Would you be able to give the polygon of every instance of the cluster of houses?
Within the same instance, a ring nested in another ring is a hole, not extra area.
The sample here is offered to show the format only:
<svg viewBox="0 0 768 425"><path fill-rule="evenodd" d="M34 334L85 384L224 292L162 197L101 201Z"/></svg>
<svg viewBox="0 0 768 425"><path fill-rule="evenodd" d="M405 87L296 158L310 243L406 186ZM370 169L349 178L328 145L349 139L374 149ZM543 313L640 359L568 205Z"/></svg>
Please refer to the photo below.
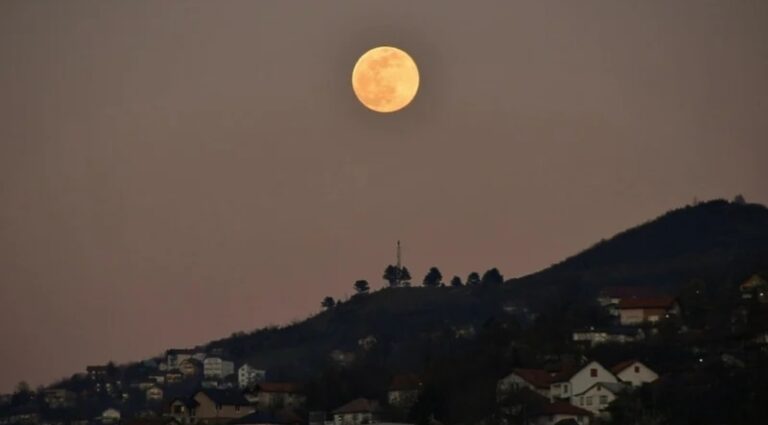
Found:
<svg viewBox="0 0 768 425"><path fill-rule="evenodd" d="M201 349L170 349L162 357L144 361L140 366L141 372L131 375L122 373L113 365L88 366L80 377L87 385L84 391L53 387L38 392L35 396L48 409L66 409L78 406L78 400L91 397L114 400L114 404L101 408L97 417L73 418L59 422L77 425L145 424L168 425L228 424L235 425L349 425L384 424L396 417L401 418L419 400L422 384L419 376L411 374L396 375L392 379L385 398L374 400L362 398L351 400L329 412L307 411L305 390L301 383L268 381L267 371L248 363L234 363L221 348ZM500 376L496 388L497 404L501 413L499 423L504 423L504 413L518 416L522 412L527 422L536 425L586 425L610 418L608 406L620 395L657 380L660 376L646 364L635 359L608 366L582 358L578 365L566 363L547 369L514 369ZM627 343L641 340L654 333L664 321L681 317L681 307L676 298L651 292L640 287L608 287L601 291L596 300L610 319L610 325L573 330L573 342L590 346L608 343ZM740 304L735 311L735 324L753 310L750 306L768 304L768 281L756 274L739 285ZM13 409L10 415L0 416L0 425L40 423L40 410L29 405ZM329 355L338 366L345 366L354 360L355 353L336 350ZM475 330L472 325L453 328L455 338L473 338ZM140 395L148 409L139 412L126 410L136 393ZM359 347L367 352L378 343L374 335L358 340ZM505 311L523 317L532 316L531 312L515 306L505 306ZM753 338L764 347L768 347L768 331ZM0 398L0 406L8 403L8 395Z"/></svg>
<svg viewBox="0 0 768 425"><path fill-rule="evenodd" d="M181 397L173 399L169 404L164 416L168 420L181 425L227 423L233 425L297 425L307 423L311 425L360 425L378 423L382 420L383 407L379 401L362 398L352 400L330 412L314 411L304 416L306 399L300 383L278 383L262 382L245 390L219 389L200 389L190 397ZM408 409L417 401L422 382L414 375L398 375L393 378L387 394L386 407L394 409Z"/></svg>
<svg viewBox="0 0 768 425"><path fill-rule="evenodd" d="M646 337L646 329L659 323L663 320L678 317L681 312L680 305L674 297L657 294L641 287L633 287L618 286L614 287L608 287L601 291L596 302L603 307L613 321L609 326L597 327L593 326L587 328L574 330L572 334L573 341L587 344L592 346L607 343L622 343L638 341Z"/></svg>
<svg viewBox="0 0 768 425"><path fill-rule="evenodd" d="M609 415L606 409L615 398L625 391L630 391L642 385L653 382L659 378L658 374L645 364L637 360L628 360L608 368L596 361L590 361L581 366L569 366L557 371L548 371L541 369L515 369L498 381L496 392L498 402L505 405L506 410L521 407L507 403L509 395L523 391L540 398L533 412L527 412L535 425L552 425L564 420L572 421L580 425L588 425L593 418L608 419Z"/></svg>

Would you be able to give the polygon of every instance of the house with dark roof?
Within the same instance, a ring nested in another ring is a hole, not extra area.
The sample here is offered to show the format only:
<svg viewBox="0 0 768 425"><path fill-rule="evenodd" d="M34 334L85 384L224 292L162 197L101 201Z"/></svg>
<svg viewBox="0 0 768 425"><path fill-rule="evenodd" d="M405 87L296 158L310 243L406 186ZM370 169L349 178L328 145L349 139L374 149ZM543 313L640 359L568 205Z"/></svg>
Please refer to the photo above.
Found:
<svg viewBox="0 0 768 425"><path fill-rule="evenodd" d="M197 391L189 398L178 398L172 401L169 407L171 416L183 424L196 423L223 423L246 415L254 412L255 408L237 391L227 391L215 389L203 389Z"/></svg>
<svg viewBox="0 0 768 425"><path fill-rule="evenodd" d="M659 375L649 367L643 363L634 359L621 362L615 365L611 368L612 373L618 377L621 381L629 384L634 387L638 387L644 384L653 382L659 378Z"/></svg>
<svg viewBox="0 0 768 425"><path fill-rule="evenodd" d="M531 415L531 419L530 423L534 425L553 425L561 423L574 423L569 421L573 421L578 425L589 425L593 416L592 412L563 401L556 401L543 405L537 408Z"/></svg>
<svg viewBox="0 0 768 425"><path fill-rule="evenodd" d="M541 369L522 369L518 368L513 370L497 382L497 400L501 399L512 392L526 388L548 398L550 394L550 385L552 377L549 373Z"/></svg>
<svg viewBox="0 0 768 425"><path fill-rule="evenodd" d="M564 399L569 400L575 394L579 394L598 382L607 382L614 383L619 382L618 378L609 370L596 361L592 361L581 367L570 367L563 370L553 377L550 384L550 397L554 399Z"/></svg>
<svg viewBox="0 0 768 425"><path fill-rule="evenodd" d="M380 407L378 401L362 398L358 398L343 405L333 411L334 425L361 425L374 423L378 421L378 415L380 411Z"/></svg>
<svg viewBox="0 0 768 425"><path fill-rule="evenodd" d="M416 374L398 374L393 377L388 388L387 399L389 405L400 408L407 408L413 405L417 400L421 390L421 380Z"/></svg>
<svg viewBox="0 0 768 425"><path fill-rule="evenodd" d="M261 382L256 385L254 390L256 394L256 398L259 409L290 408L294 409L303 407L306 400L303 390L302 384L291 382Z"/></svg>
<svg viewBox="0 0 768 425"><path fill-rule="evenodd" d="M659 296L655 297L647 297L623 299L619 302L618 306L620 321L621 325L638 325L644 323L654 323L666 318L680 314L680 308L677 302L673 297L665 296Z"/></svg>

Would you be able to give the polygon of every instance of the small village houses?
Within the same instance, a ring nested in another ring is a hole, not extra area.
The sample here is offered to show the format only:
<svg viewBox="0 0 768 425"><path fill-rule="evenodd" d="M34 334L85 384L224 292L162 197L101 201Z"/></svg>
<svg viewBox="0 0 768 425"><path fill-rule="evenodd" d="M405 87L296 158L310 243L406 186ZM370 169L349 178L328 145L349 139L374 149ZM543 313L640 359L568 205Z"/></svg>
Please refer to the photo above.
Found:
<svg viewBox="0 0 768 425"><path fill-rule="evenodd" d="M611 370L622 382L626 382L634 387L638 387L644 384L653 382L659 377L657 373L640 361L634 360L629 360L620 363L611 368Z"/></svg>

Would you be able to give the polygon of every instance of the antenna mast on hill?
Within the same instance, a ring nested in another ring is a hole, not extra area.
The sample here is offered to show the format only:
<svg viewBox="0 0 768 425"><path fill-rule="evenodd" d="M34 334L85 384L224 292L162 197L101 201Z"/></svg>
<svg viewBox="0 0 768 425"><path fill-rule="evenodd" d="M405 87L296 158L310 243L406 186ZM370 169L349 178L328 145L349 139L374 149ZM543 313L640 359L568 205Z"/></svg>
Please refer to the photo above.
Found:
<svg viewBox="0 0 768 425"><path fill-rule="evenodd" d="M397 249L396 254L397 258L396 271L396 286L400 286L402 279L402 275L403 275L402 271L401 256L401 244L399 239L397 242Z"/></svg>
<svg viewBox="0 0 768 425"><path fill-rule="evenodd" d="M399 240L397 242L397 268L400 269L401 267L401 244Z"/></svg>

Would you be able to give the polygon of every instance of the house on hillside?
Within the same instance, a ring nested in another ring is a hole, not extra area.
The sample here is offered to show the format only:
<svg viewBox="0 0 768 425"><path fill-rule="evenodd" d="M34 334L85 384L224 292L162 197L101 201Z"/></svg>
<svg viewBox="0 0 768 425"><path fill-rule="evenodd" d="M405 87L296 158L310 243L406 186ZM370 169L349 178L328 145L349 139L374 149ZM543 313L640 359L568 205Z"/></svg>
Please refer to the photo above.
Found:
<svg viewBox="0 0 768 425"><path fill-rule="evenodd" d="M86 367L86 372L88 376L91 380L103 380L108 378L108 366L93 365Z"/></svg>
<svg viewBox="0 0 768 425"><path fill-rule="evenodd" d="M192 377L199 376L203 374L203 363L199 360L193 357L189 357L179 362L178 367L178 371L186 378Z"/></svg>
<svg viewBox="0 0 768 425"><path fill-rule="evenodd" d="M162 401L164 393L162 388L158 385L154 385L146 389L145 393L145 397L147 401Z"/></svg>
<svg viewBox="0 0 768 425"><path fill-rule="evenodd" d="M582 392L575 394L571 397L571 404L578 407L589 411L593 414L607 419L606 409L615 398L622 392L628 390L630 384L624 383L619 383L599 382L594 384Z"/></svg>
<svg viewBox="0 0 768 425"><path fill-rule="evenodd" d="M173 370L178 369L181 362L192 357L195 352L190 349L170 349L166 351L166 358L165 363L168 370Z"/></svg>
<svg viewBox="0 0 768 425"><path fill-rule="evenodd" d="M297 383L285 382L263 382L257 384L255 388L258 407L261 409L290 408L294 409L303 407L306 399L301 385Z"/></svg>
<svg viewBox="0 0 768 425"><path fill-rule="evenodd" d="M238 370L238 386L241 388L247 388L252 386L260 382L264 382L266 379L266 371L261 369L257 369L249 364L245 362Z"/></svg>
<svg viewBox="0 0 768 425"><path fill-rule="evenodd" d="M656 291L645 287L637 286L610 286L602 289L599 293L597 299L598 304L605 308L610 315L616 317L620 316L618 306L621 301L625 299L651 297L659 295Z"/></svg>
<svg viewBox="0 0 768 425"><path fill-rule="evenodd" d="M576 422L574 423L578 425L589 425L593 416L592 412L563 401L554 401L554 402L546 404L536 409L531 415L531 420L529 423L533 425L551 425Z"/></svg>
<svg viewBox="0 0 768 425"><path fill-rule="evenodd" d="M618 305L620 321L621 325L628 326L637 325L645 323L655 323L663 319L679 315L680 311L679 305L673 297L663 296L657 297L649 297L625 299L621 300Z"/></svg>
<svg viewBox="0 0 768 425"><path fill-rule="evenodd" d="M628 361L620 362L611 368L612 373L618 377L621 381L629 384L634 387L638 387L644 384L653 382L659 378L658 374L646 365L638 360L626 360Z"/></svg>
<svg viewBox="0 0 768 425"><path fill-rule="evenodd" d="M638 341L645 338L645 334L643 330L635 327L617 326L611 327L592 327L574 330L572 334L573 341L579 343L584 343L590 346L594 346L605 343L624 343Z"/></svg>
<svg viewBox="0 0 768 425"><path fill-rule="evenodd" d="M581 367L573 367L560 372L552 378L550 385L550 397L553 399L569 399L575 394L579 394L598 382L603 382L614 383L619 382L618 378L609 370L596 361L592 361Z"/></svg>
<svg viewBox="0 0 768 425"><path fill-rule="evenodd" d="M167 416L174 418L177 421L182 424L188 424L196 420L195 409L199 404L191 397L179 397L174 399L169 403L168 408Z"/></svg>
<svg viewBox="0 0 768 425"><path fill-rule="evenodd" d="M506 396L513 392L526 388L543 396L549 398L550 394L550 385L552 377L549 373L544 370L538 369L513 369L510 373L497 382L497 400L501 400Z"/></svg>
<svg viewBox="0 0 768 425"><path fill-rule="evenodd" d="M234 362L226 360L220 357L206 357L203 361L203 374L205 378L224 378L234 373Z"/></svg>
<svg viewBox="0 0 768 425"><path fill-rule="evenodd" d="M333 411L334 425L358 425L369 424L377 422L380 409L378 402L363 398L359 398L348 403L338 408Z"/></svg>
<svg viewBox="0 0 768 425"><path fill-rule="evenodd" d="M389 405L400 408L409 408L415 404L420 394L422 384L420 378L414 374L400 374L393 377L388 389L387 400Z"/></svg>
<svg viewBox="0 0 768 425"><path fill-rule="evenodd" d="M196 392L189 399L179 398L172 401L169 406L169 415L184 424L203 422L204 423L221 422L242 417L256 411L239 392L210 389L204 389Z"/></svg>
<svg viewBox="0 0 768 425"><path fill-rule="evenodd" d="M70 407L74 406L76 399L76 395L74 392L60 388L50 388L43 391L43 399L47 406L52 409L57 409Z"/></svg>
<svg viewBox="0 0 768 425"><path fill-rule="evenodd" d="M739 285L739 287L742 299L749 300L755 300L764 303L768 303L768 280L757 274L756 273Z"/></svg>

